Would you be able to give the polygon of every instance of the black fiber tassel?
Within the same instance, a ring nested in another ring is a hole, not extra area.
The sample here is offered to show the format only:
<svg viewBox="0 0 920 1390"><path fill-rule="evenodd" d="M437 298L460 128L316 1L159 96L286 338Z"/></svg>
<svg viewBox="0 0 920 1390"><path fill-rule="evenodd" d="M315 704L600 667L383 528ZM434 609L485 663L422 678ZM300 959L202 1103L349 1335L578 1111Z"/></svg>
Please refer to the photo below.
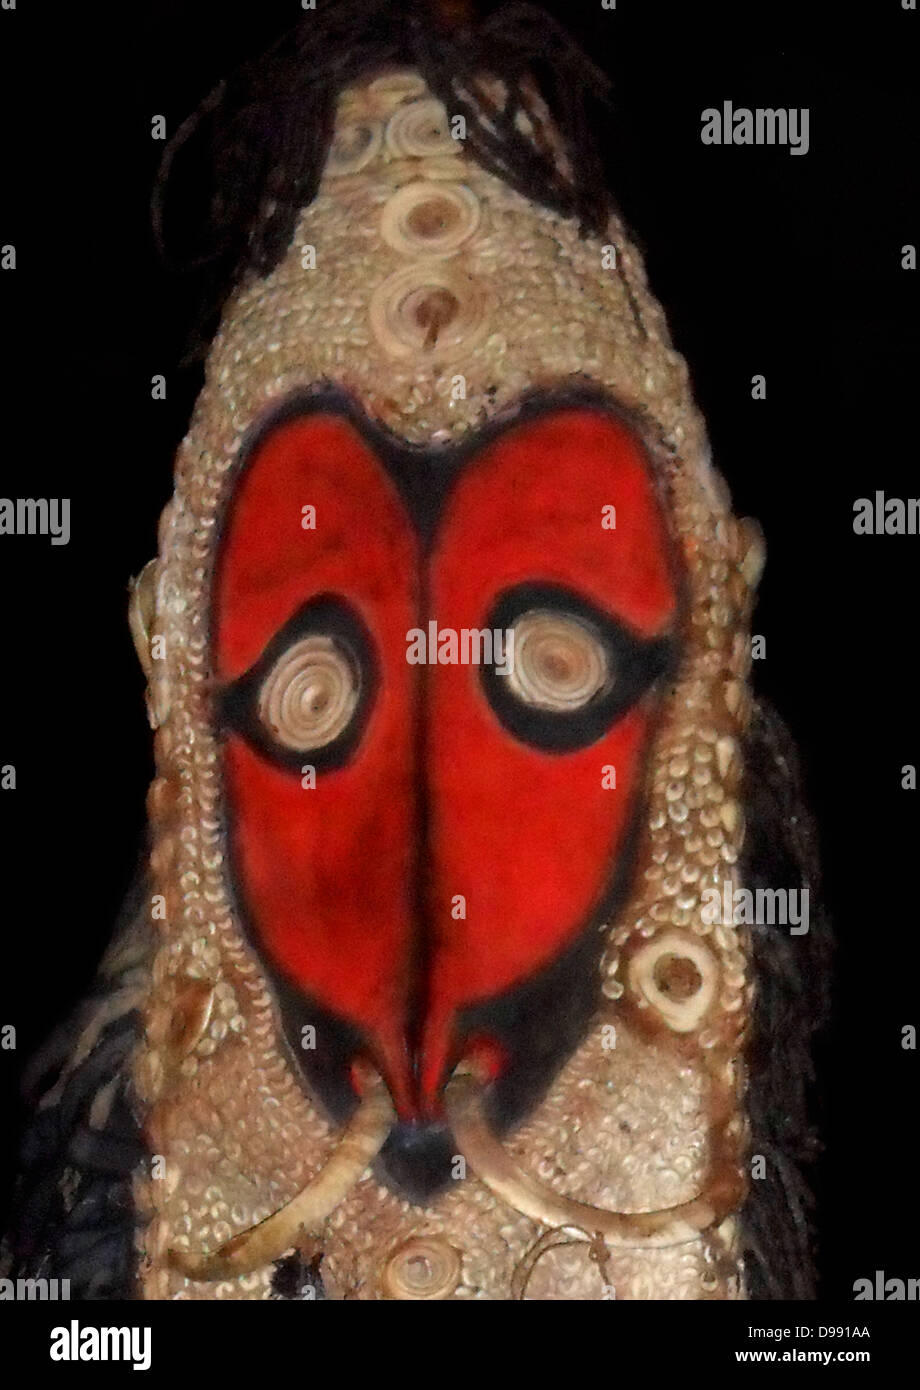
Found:
<svg viewBox="0 0 920 1390"><path fill-rule="evenodd" d="M579 220L584 231L601 231L611 210L601 159L592 131L598 106L608 103L608 81L552 16L528 2L506 4L483 20L445 24L434 6L409 0L322 0L319 6L261 56L218 85L173 137L164 156L153 199L154 232L161 256L172 269L202 273L212 321L231 289L248 273L265 276L278 264L291 242L299 212L315 198L332 139L337 97L345 87L390 65L416 68L451 116L461 114L466 122L466 148L479 163L529 200ZM542 124L535 100L537 90L545 103L561 143L564 169L540 134ZM508 93L503 109L492 105L477 79L500 79ZM524 134L515 122L520 112L528 116L535 135Z"/></svg>

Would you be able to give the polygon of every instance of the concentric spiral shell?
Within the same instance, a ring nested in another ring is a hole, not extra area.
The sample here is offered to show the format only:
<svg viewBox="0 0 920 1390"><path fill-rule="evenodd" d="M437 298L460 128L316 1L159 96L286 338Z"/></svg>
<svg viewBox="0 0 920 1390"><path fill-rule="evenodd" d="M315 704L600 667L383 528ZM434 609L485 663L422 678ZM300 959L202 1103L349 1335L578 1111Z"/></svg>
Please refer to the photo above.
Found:
<svg viewBox="0 0 920 1390"><path fill-rule="evenodd" d="M358 674L349 657L331 637L313 634L295 643L279 659L262 686L259 696L259 714L263 723L278 743L293 750L307 752L327 745L346 729L354 713L360 693Z"/></svg>
<svg viewBox="0 0 920 1390"><path fill-rule="evenodd" d="M459 148L458 142L454 140L448 127L446 113L442 103L435 99L429 98L411 102L399 108L389 120L386 130L386 142L389 152L395 157L426 157L456 154Z"/></svg>
<svg viewBox="0 0 920 1390"><path fill-rule="evenodd" d="M382 1281L386 1297L399 1300L443 1300L449 1298L460 1280L461 1262L457 1251L443 1239L435 1237L410 1239L398 1248L389 1258L384 1269Z"/></svg>
<svg viewBox="0 0 920 1390"><path fill-rule="evenodd" d="M409 266L389 276L374 293L369 308L371 325L378 342L391 357L406 359L436 348L438 360L449 361L470 351L486 334L488 323L486 292L480 284L460 269L437 261L428 261Z"/></svg>
<svg viewBox="0 0 920 1390"><path fill-rule="evenodd" d="M521 615L514 627L514 658L508 685L520 699L533 707L560 712L579 710L610 683L611 673L608 653L598 637L583 623L568 615L546 610L534 610Z"/></svg>
<svg viewBox="0 0 920 1390"><path fill-rule="evenodd" d="M481 215L479 201L466 185L443 182L432 188L427 182L417 181L402 186L386 203L381 217L380 232L387 244L404 254L416 256L445 257L452 255L477 231Z"/></svg>

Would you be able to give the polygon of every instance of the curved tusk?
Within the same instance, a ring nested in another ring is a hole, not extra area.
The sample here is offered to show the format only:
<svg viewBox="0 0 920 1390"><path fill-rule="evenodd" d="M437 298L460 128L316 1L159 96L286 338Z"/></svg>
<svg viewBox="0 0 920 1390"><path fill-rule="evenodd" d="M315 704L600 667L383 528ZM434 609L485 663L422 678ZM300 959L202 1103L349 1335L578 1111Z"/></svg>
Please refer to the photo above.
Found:
<svg viewBox="0 0 920 1390"><path fill-rule="evenodd" d="M235 1236L213 1253L194 1253L173 1249L168 1254L169 1263L188 1277L197 1280L231 1278L251 1272L271 1262L295 1245L301 1232L317 1229L361 1177L384 1143L393 1121L393 1109L385 1086L379 1080L359 1105L325 1167L289 1203L261 1222Z"/></svg>
<svg viewBox="0 0 920 1390"><path fill-rule="evenodd" d="M697 1239L703 1230L720 1221L725 1216L704 1195L674 1207L653 1212L623 1213L601 1208L563 1196L541 1184L518 1167L492 1133L482 1113L480 1085L469 1075L456 1075L446 1090L447 1113L459 1147L481 1181L500 1199L529 1218L551 1228L576 1227L587 1233L600 1234L609 1245L627 1248L659 1248L687 1243Z"/></svg>

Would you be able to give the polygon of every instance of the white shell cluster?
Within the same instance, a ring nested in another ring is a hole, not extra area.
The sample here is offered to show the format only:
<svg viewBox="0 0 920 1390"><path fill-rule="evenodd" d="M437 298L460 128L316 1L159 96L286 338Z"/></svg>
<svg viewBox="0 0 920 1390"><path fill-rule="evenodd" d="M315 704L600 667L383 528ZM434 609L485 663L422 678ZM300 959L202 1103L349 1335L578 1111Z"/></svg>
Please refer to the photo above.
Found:
<svg viewBox="0 0 920 1390"><path fill-rule="evenodd" d="M464 266L441 264L458 256L476 236L482 220L482 202L464 181L463 142L453 138L444 106L435 98L421 96L416 75L396 73L370 84L362 102L345 100L324 175L335 180L362 171L398 184L382 206L377 231L385 246L410 263L394 270L374 291L369 306L370 327L378 343L390 357L403 360L436 355L438 361L452 361L470 351L482 340L488 321L488 297L484 283Z"/></svg>

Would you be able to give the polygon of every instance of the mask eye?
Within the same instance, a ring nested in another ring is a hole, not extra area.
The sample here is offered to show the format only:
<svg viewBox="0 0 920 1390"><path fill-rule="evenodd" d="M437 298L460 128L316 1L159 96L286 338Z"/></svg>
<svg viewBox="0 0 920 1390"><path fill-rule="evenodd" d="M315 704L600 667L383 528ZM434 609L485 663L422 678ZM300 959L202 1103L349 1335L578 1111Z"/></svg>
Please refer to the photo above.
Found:
<svg viewBox="0 0 920 1390"><path fill-rule="evenodd" d="M575 592L554 584L522 584L505 592L497 601L483 626L506 633L507 662L481 667L481 679L486 697L503 726L519 741L541 751L559 754L585 748L598 741L654 684L673 670L677 647L672 635L645 640Z"/></svg>
<svg viewBox="0 0 920 1390"><path fill-rule="evenodd" d="M308 603L287 622L268 645L257 663L222 692L218 716L222 727L236 731L269 760L298 772L307 761L319 771L341 767L347 762L363 734L377 685L377 665L370 635L355 610L335 596L321 596Z"/></svg>
<svg viewBox="0 0 920 1390"><path fill-rule="evenodd" d="M513 627L514 640L512 668L508 678L508 688L524 703L534 708L562 713L570 713L581 709L611 686L616 675L613 656L597 632L582 620L559 611L536 609L522 614Z"/></svg>
<svg viewBox="0 0 920 1390"><path fill-rule="evenodd" d="M275 741L286 748L305 753L323 747L342 735L349 725L359 701L361 684L359 671L350 652L332 637L316 634L298 640L278 659L263 683L258 698L258 713L263 726Z"/></svg>

